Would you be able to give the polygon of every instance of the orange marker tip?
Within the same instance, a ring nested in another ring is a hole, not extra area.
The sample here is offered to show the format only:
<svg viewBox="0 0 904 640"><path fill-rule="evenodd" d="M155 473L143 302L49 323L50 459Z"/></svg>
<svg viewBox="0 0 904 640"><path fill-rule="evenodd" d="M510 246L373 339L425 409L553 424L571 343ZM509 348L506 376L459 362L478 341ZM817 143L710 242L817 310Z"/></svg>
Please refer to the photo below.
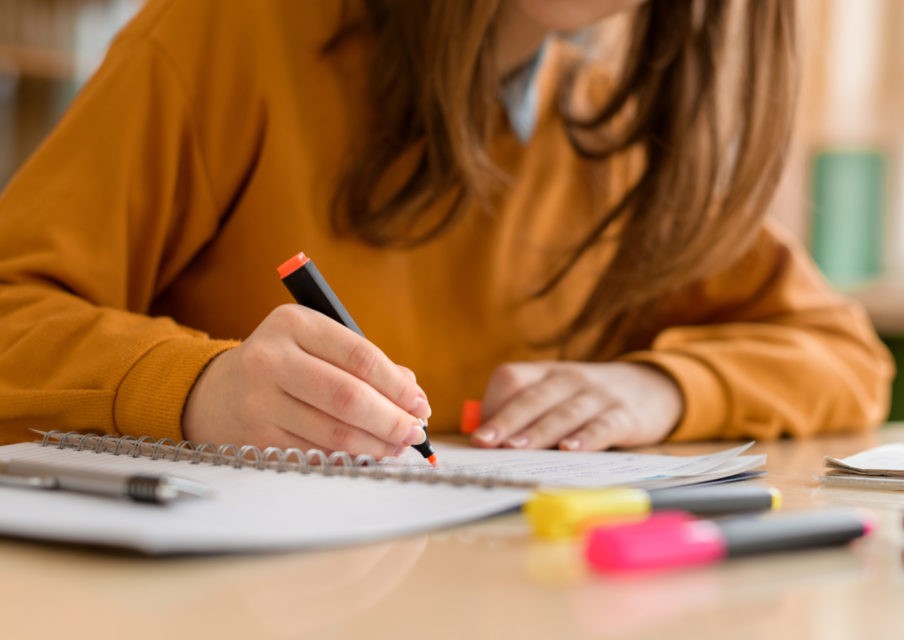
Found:
<svg viewBox="0 0 904 640"><path fill-rule="evenodd" d="M437 461L436 456L435 454L431 454L427 459L430 463L431 465L436 466L438 465Z"/></svg>

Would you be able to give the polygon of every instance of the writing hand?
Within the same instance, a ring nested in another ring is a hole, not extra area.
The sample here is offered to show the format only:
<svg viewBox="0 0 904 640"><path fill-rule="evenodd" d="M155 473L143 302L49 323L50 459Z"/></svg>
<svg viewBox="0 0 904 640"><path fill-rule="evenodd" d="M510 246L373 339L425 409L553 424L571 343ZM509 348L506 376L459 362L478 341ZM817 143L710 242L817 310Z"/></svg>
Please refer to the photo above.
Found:
<svg viewBox="0 0 904 640"><path fill-rule="evenodd" d="M650 366L631 363L538 362L534 363L511 363L499 367L492 376L483 399L481 427L471 436L475 445L483 447L543 448L554 447L567 450L596 450L652 444L663 440L677 424L683 412L683 397L675 382L664 373Z"/></svg>
<svg viewBox="0 0 904 640"><path fill-rule="evenodd" d="M312 448L381 457L401 454L407 446L423 442L426 436L416 418L428 418L431 411L424 391L417 385L411 371L397 365L369 341L326 316L298 305L283 305L274 310L241 345L216 357L200 376L186 402L182 425L185 438L196 441L229 442L266 446Z"/></svg>

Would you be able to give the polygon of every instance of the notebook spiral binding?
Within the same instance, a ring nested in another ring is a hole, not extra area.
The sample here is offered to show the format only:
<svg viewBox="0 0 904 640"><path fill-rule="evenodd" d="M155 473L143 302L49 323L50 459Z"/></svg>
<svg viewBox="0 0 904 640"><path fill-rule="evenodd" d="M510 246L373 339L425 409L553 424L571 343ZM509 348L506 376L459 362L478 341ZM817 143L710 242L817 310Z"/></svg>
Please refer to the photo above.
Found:
<svg viewBox="0 0 904 640"><path fill-rule="evenodd" d="M314 473L327 476L364 477L380 480L389 479L405 482L439 483L463 486L523 488L536 488L536 483L510 479L494 474L467 473L409 465L383 465L372 456L364 454L353 457L347 452L339 451L328 454L318 449L304 450L293 448L266 447L262 450L252 445L241 446L230 444L215 445L209 442L176 441L170 438L156 439L149 436L140 437L90 434L53 430L48 432L36 431L42 437L40 446L108 454L219 466L228 466L239 469L248 467L263 471Z"/></svg>

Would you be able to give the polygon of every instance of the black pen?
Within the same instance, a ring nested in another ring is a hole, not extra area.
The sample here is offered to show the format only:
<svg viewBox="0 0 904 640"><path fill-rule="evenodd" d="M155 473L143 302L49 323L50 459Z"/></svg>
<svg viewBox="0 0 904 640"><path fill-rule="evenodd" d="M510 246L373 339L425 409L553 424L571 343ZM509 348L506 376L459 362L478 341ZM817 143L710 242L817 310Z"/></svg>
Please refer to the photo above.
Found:
<svg viewBox="0 0 904 640"><path fill-rule="evenodd" d="M347 327L363 337L364 335L310 258L303 253L299 253L282 264L277 270L283 283L298 304L319 312ZM435 452L427 436L427 424L425 420L417 418L425 432L425 442L411 446L433 465L437 465Z"/></svg>
<svg viewBox="0 0 904 640"><path fill-rule="evenodd" d="M137 502L165 504L183 495L188 496L206 497L211 493L208 487L201 483L165 475L125 475L8 459L0 461L0 485L7 486L52 490L60 490L129 498Z"/></svg>

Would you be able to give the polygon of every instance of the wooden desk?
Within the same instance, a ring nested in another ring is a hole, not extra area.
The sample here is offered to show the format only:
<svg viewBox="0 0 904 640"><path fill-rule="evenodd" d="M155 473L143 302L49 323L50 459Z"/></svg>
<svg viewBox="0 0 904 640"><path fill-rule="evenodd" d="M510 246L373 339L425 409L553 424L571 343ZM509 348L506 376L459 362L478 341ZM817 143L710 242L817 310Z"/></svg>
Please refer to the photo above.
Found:
<svg viewBox="0 0 904 640"><path fill-rule="evenodd" d="M709 568L617 580L587 575L575 557L576 548L533 542L521 517L515 514L444 532L394 542L333 551L255 556L157 559L8 540L0 541L0 635L4 638L131 638L193 638L430 638L617 638L716 639L733 638L875 640L904 637L904 571L902 567L902 516L904 493L823 489L811 478L821 470L824 454L844 456L886 441L904 441L904 423L867 436L758 444L757 450L768 454L768 483L783 490L787 510L836 505L867 507L880 518L877 534L848 548L752 558ZM659 450L682 454L703 453L718 445L669 445Z"/></svg>

